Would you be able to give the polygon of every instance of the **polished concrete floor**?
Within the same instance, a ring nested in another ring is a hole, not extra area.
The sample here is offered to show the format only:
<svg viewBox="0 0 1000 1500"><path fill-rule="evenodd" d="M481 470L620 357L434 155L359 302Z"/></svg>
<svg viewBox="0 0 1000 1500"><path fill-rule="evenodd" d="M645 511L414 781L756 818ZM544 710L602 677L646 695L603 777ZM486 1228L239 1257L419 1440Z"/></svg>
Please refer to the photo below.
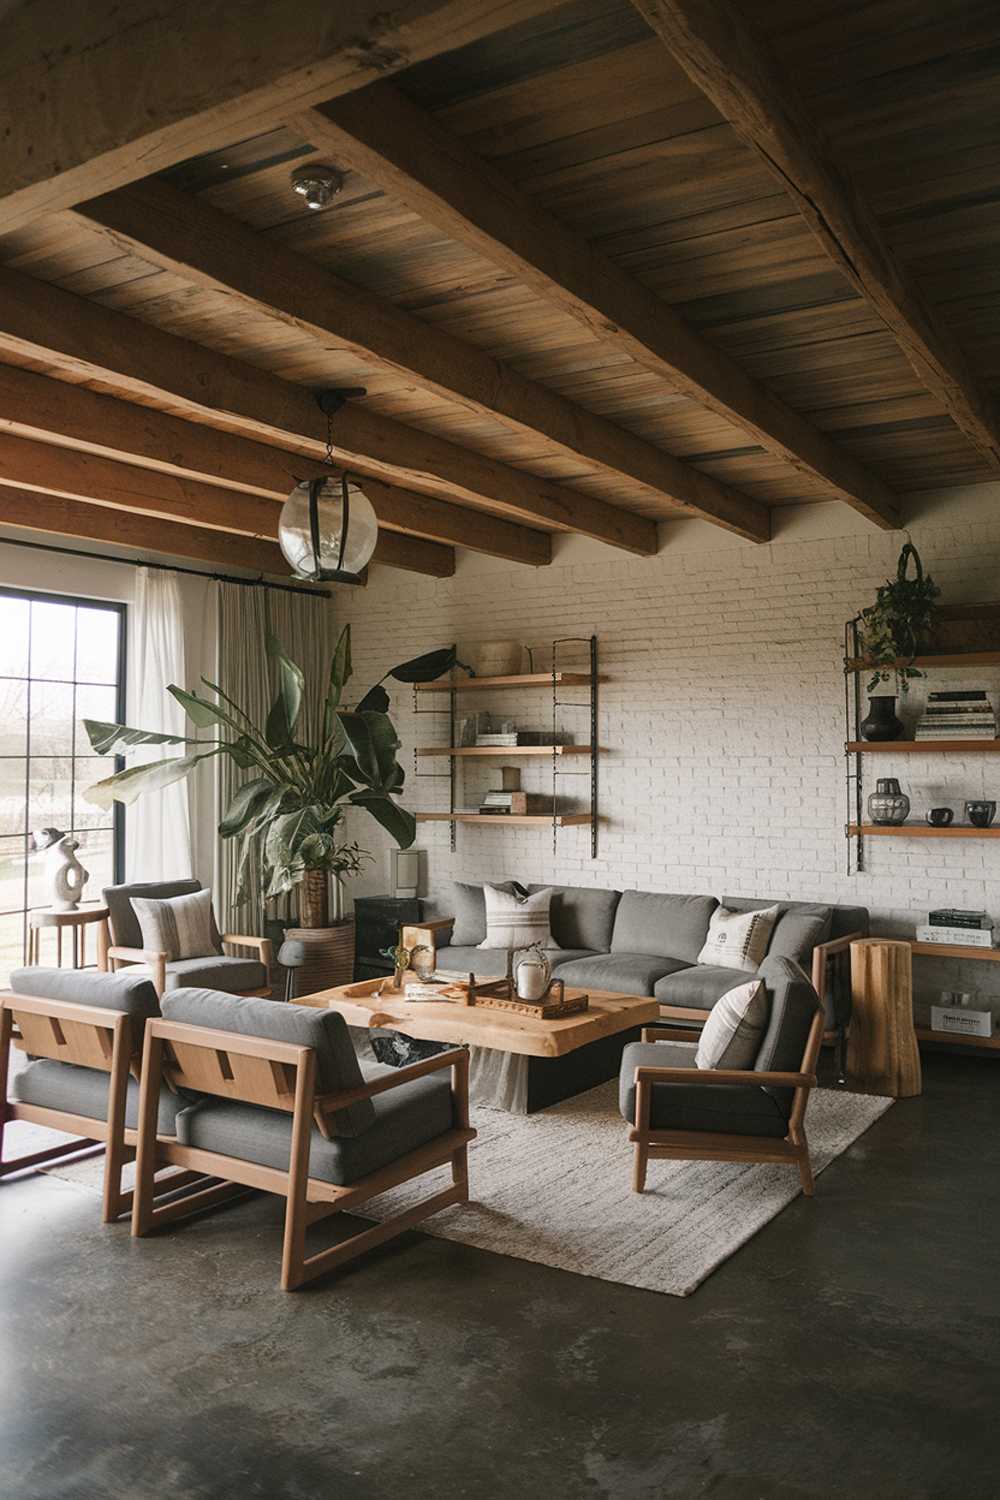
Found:
<svg viewBox="0 0 1000 1500"><path fill-rule="evenodd" d="M897 1500L1000 1497L1000 1064L941 1055L925 1058L925 1094L897 1105L821 1177L813 1203L799 1198L686 1301L630 1289L412 1234L336 1276L291 1296L276 1290L281 1219L276 1199L257 1198L150 1241L132 1242L125 1227L100 1227L95 1197L59 1180L32 1176L0 1185L3 1379L0 1494L13 1500L196 1500L200 1497L505 1497L710 1498L714 1500L847 1496Z"/></svg>

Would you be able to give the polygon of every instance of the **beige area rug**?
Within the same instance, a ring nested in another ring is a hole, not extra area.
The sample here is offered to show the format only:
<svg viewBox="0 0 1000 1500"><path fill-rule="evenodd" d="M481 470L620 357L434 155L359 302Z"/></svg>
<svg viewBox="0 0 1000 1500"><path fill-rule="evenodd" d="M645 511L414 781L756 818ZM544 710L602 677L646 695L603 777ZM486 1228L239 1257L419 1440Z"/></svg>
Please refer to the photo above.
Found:
<svg viewBox="0 0 1000 1500"><path fill-rule="evenodd" d="M611 1082L533 1116L515 1116L493 1110L477 1109L472 1121L480 1133L470 1152L471 1205L446 1209L420 1227L431 1235L575 1273L677 1296L686 1296L801 1193L797 1171L781 1166L651 1161L644 1195L631 1192L631 1147L617 1107L617 1082ZM847 1149L891 1106L892 1100L828 1089L813 1091L806 1122L816 1174ZM372 1201L365 1209L365 1218L383 1219L432 1192L435 1173ZM50 1174L99 1192L104 1162L99 1158L46 1169ZM824 1212L820 1184L814 1207L817 1214Z"/></svg>

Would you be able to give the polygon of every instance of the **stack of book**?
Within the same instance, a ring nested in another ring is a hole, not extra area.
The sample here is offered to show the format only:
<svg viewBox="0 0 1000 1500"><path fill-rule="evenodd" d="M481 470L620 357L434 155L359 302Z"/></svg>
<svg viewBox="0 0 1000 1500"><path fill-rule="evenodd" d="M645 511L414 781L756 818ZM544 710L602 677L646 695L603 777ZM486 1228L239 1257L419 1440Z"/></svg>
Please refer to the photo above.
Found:
<svg viewBox="0 0 1000 1500"><path fill-rule="evenodd" d="M476 734L475 740L476 746L511 747L556 744L566 743L568 737L560 732L533 730L514 730L516 731L481 732Z"/></svg>
<svg viewBox="0 0 1000 1500"><path fill-rule="evenodd" d="M930 911L926 925L918 927L916 935L918 942L958 946L992 948L994 944L994 922L986 912L944 908Z"/></svg>
<svg viewBox="0 0 1000 1500"><path fill-rule="evenodd" d="M960 739L976 740L997 738L997 721L985 689L972 690L957 690L932 692L928 694L926 709L915 730L915 739L926 741Z"/></svg>
<svg viewBox="0 0 1000 1500"><path fill-rule="evenodd" d="M486 792L479 809L480 814L501 815L526 815L528 810L528 794L522 791L491 790Z"/></svg>

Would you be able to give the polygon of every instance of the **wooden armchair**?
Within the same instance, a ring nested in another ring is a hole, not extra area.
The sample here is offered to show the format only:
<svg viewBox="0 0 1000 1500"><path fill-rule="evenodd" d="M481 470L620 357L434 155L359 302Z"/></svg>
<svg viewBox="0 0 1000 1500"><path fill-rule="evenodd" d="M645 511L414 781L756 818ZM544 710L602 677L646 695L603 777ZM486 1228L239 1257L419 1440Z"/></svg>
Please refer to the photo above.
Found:
<svg viewBox="0 0 1000 1500"><path fill-rule="evenodd" d="M240 1030L214 1029L165 1016L146 1027L133 1235L142 1236L194 1210L213 1205L237 1184L286 1198L281 1288L290 1291L410 1228L444 1207L468 1201L468 1146L476 1133L468 1123L468 1052L457 1049L400 1069L380 1070L364 1079L354 1056L355 1084L327 1092L322 1078L330 1078L327 1044L352 1049L343 1019L334 1012L304 1012L298 1007L266 1007L293 1022L299 1036L310 1036L321 1023L328 1035L315 1034L315 1047L259 1035L260 1007L253 1001L239 1003L243 1016L235 1021L220 1005L230 997L216 996L214 1014ZM450 1162L452 1184L386 1221L331 1248L306 1255L306 1227L323 1217L359 1208L372 1197ZM224 1181L162 1208L153 1204L153 1175L165 1162ZM184 1114L177 1141L164 1140L156 1131L156 1099L162 1078L202 1099ZM412 1149L400 1154L397 1133L404 1114L380 1118L372 1102L394 1093L415 1127ZM451 1070L450 1086L435 1087L429 1080L443 1070ZM413 1098L413 1085L427 1079L424 1101ZM274 1014L264 1024L273 1032ZM362 1171L365 1160L378 1164Z"/></svg>
<svg viewBox="0 0 1000 1500"><path fill-rule="evenodd" d="M131 1207L132 1193L121 1190L122 1167L135 1156L142 1026L157 1010L150 983L58 970L31 969L12 975L14 991L0 995L0 1178L66 1157L88 1155L105 1148L102 1220L111 1222ZM18 1119L72 1135L69 1141L9 1160L2 1160L5 1124ZM185 1104L168 1091L150 1096L162 1132L175 1128L175 1116ZM11 1045L29 1054L32 1060L12 1081L14 1097L8 1100ZM185 1179L173 1177L170 1188L180 1187ZM36 994L20 993L30 985ZM73 990L80 999L65 998Z"/></svg>
<svg viewBox="0 0 1000 1500"><path fill-rule="evenodd" d="M216 935L221 951L198 959L172 960L167 953L143 949L140 925L131 904L133 895L162 900L201 891L200 881L189 879L164 882L126 884L105 889L102 896L110 912L104 935L98 946L99 968L113 972L125 965L140 965L148 970L157 994L160 998L169 988L181 986L203 987L241 995L268 998L272 991L273 944L270 939L237 934ZM253 959L239 958L232 949L249 949L257 956Z"/></svg>
<svg viewBox="0 0 1000 1500"><path fill-rule="evenodd" d="M623 1056L621 1079L621 1112L631 1126L629 1138L634 1144L633 1189L644 1191L649 1159L772 1162L798 1166L803 1192L812 1197L814 1182L804 1120L824 1032L825 1016L814 990L796 966L782 959L775 967L793 971L768 975L772 1015L753 1070L698 1069L690 1048L659 1040L657 1028L644 1028L641 1042L628 1045Z"/></svg>

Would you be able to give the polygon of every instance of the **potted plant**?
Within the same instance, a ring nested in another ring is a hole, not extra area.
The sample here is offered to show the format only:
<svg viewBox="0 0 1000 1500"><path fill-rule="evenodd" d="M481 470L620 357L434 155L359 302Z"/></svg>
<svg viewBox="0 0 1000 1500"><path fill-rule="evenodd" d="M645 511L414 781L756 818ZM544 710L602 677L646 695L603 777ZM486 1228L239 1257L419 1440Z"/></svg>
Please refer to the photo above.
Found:
<svg viewBox="0 0 1000 1500"><path fill-rule="evenodd" d="M145 745L184 745L184 754L126 769L89 787L86 800L106 809L116 800L128 806L146 792L159 790L188 776L200 762L225 754L249 777L238 787L219 825L220 838L240 840L237 900L245 899L245 874L254 856L262 867L266 900L294 890L298 893L300 927L294 935L306 940L324 972L310 962L308 979L315 987L348 981L353 965L353 922L330 921L329 883L358 872L369 855L342 835L346 811L360 807L388 831L401 848L412 844L416 819L396 801L406 776L396 757L400 742L390 718L386 677L409 683L436 679L456 663L452 648L431 652L393 668L351 709L340 706L344 687L352 675L349 626L343 629L333 654L319 732L310 742L299 730L305 686L303 673L271 635L266 650L278 673L278 691L264 724L258 724L215 683L201 679L211 697L170 684L167 690L180 703L196 731L214 730L215 738L177 736L90 720L83 721L94 752L105 756ZM346 924L350 927L350 943L336 939Z"/></svg>
<svg viewBox="0 0 1000 1500"><path fill-rule="evenodd" d="M874 670L866 688L871 696L882 683L894 681L898 695L907 694L910 680L924 675L912 662L929 640L935 618L935 603L940 591L929 574L925 575L919 554L912 543L907 542L902 549L898 560L896 577L878 587L875 603L862 611L859 620L860 646L865 662ZM894 714L896 695L880 694L869 698L869 714L859 727L863 738L872 740L897 738L902 731L902 722ZM912 563L913 577L909 572Z"/></svg>

